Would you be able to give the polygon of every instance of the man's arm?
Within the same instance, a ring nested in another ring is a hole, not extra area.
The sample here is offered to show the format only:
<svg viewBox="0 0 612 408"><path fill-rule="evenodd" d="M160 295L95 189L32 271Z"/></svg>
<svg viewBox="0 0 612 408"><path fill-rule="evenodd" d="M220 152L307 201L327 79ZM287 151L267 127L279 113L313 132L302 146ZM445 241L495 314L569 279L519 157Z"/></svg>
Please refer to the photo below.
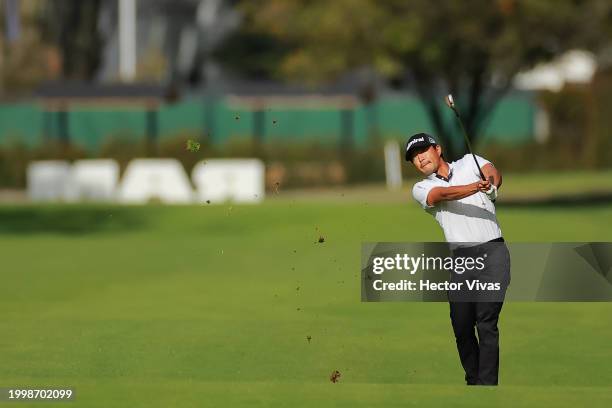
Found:
<svg viewBox="0 0 612 408"><path fill-rule="evenodd" d="M486 179L490 181L490 177L493 177L493 183L497 188L498 190L501 186L502 182L502 177L501 172L494 167L491 163L486 163L481 169Z"/></svg>
<svg viewBox="0 0 612 408"><path fill-rule="evenodd" d="M489 181L483 181L482 180L466 185L446 187L435 187L430 190L427 196L427 203L429 206L433 206L442 201L458 200L474 194L479 191L486 192L490 187Z"/></svg>

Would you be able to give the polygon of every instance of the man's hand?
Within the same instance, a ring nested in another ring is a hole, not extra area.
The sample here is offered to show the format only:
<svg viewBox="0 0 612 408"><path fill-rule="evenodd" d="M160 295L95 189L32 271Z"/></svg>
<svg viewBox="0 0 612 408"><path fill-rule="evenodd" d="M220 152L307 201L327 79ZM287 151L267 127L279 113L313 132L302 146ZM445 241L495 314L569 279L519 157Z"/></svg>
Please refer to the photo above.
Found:
<svg viewBox="0 0 612 408"><path fill-rule="evenodd" d="M489 181L485 181L481 180L477 182L477 186L478 190L485 193L491 201L494 201L497 197L497 187Z"/></svg>
<svg viewBox="0 0 612 408"><path fill-rule="evenodd" d="M477 182L476 183L477 189L482 192L487 193L491 188L492 187L490 181L487 181L481 180Z"/></svg>

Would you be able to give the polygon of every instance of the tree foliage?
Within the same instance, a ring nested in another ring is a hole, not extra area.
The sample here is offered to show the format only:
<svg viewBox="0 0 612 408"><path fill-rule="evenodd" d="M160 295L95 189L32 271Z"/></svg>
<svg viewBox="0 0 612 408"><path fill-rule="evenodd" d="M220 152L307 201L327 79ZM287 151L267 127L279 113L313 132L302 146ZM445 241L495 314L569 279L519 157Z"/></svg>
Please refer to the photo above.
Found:
<svg viewBox="0 0 612 408"><path fill-rule="evenodd" d="M98 26L98 22L101 5L101 0L61 0L46 3L47 9L45 14L44 29L45 35L61 49L62 61L62 75L65 79L84 80L89 80L93 79L101 63L103 43L103 39Z"/></svg>
<svg viewBox="0 0 612 408"><path fill-rule="evenodd" d="M454 151L449 139L457 129L457 122L446 120L442 99L444 94L452 92L464 119L466 128L473 141L480 135L485 120L497 102L511 86L513 78L519 71L555 57L572 48L580 48L598 51L609 44L608 34L612 13L612 3L606 0L443 0L434 2L426 0L247 0L242 7L252 23L249 29L275 38L286 50L272 68L272 73L287 79L313 83L328 81L351 69L367 66L388 78L408 78L407 82L423 100L432 123L446 147L448 157L456 157L462 152Z"/></svg>

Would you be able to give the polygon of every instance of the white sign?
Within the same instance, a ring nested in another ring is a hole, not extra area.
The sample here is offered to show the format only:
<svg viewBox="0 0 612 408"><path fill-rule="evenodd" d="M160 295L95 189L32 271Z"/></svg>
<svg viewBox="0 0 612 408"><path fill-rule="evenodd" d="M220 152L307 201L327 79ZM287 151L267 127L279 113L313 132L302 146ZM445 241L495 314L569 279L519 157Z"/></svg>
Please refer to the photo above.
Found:
<svg viewBox="0 0 612 408"><path fill-rule="evenodd" d="M126 203L145 203L158 200L164 203L189 203L193 201L193 191L188 178L181 163L174 159L136 159L131 161L126 170L119 190L118 197L121 202Z"/></svg>
<svg viewBox="0 0 612 408"><path fill-rule="evenodd" d="M115 197L119 176L119 167L115 160L105 159L96 160L90 159L77 161L72 165L70 181L66 193L66 199L70 201L112 201Z"/></svg>
<svg viewBox="0 0 612 408"><path fill-rule="evenodd" d="M265 192L265 167L262 161L257 159L210 159L198 163L194 168L192 174L192 179L196 187L198 200L202 202L220 203L226 201L231 201L239 203L255 203L263 200Z"/></svg>
<svg viewBox="0 0 612 408"><path fill-rule="evenodd" d="M29 164L27 170L27 187L30 200L35 201L59 201L64 199L70 180L70 164L65 161L37 161Z"/></svg>

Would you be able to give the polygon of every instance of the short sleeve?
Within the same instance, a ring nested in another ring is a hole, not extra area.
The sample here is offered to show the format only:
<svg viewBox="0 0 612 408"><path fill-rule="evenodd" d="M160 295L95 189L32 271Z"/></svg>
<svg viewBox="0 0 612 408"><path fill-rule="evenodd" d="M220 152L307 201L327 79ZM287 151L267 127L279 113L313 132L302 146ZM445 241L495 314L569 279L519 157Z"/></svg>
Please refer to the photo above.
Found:
<svg viewBox="0 0 612 408"><path fill-rule="evenodd" d="M430 183L425 180L419 182L414 185L412 190L413 198L421 205L423 209L433 208L433 206L427 204L427 197L431 189L435 187L434 183Z"/></svg>
<svg viewBox="0 0 612 408"><path fill-rule="evenodd" d="M474 159L471 154L468 154L464 156L464 160L468 160L475 175L479 178L480 178L480 174L479 170L476 166ZM480 168L480 169L491 162L480 156L476 155L475 156L477 161Z"/></svg>

